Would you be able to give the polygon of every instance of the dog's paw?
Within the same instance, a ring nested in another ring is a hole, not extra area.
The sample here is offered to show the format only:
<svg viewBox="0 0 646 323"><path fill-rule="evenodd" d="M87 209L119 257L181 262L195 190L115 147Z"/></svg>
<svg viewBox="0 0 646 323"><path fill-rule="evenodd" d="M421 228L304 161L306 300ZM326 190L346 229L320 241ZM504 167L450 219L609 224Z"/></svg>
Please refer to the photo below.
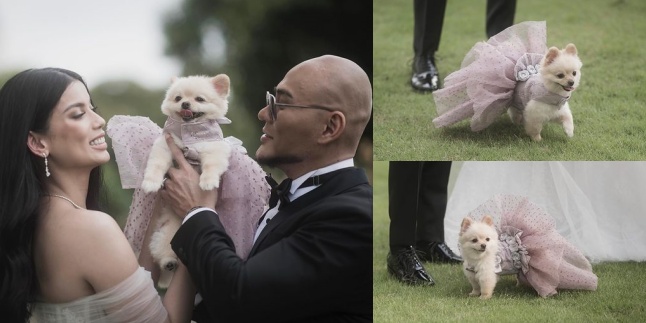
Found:
<svg viewBox="0 0 646 323"><path fill-rule="evenodd" d="M480 296L480 292L478 291L473 290L473 291L469 293L469 296Z"/></svg>
<svg viewBox="0 0 646 323"><path fill-rule="evenodd" d="M533 141L538 142L539 142L543 139L542 138L540 134L536 134L538 135L535 135L531 137Z"/></svg>
<svg viewBox="0 0 646 323"><path fill-rule="evenodd" d="M565 134L566 132L567 137L572 138L574 136L574 132L573 129L565 129Z"/></svg>
<svg viewBox="0 0 646 323"><path fill-rule="evenodd" d="M169 271L174 271L178 266L178 260L173 258L166 258L160 262L160 266L162 270Z"/></svg>
<svg viewBox="0 0 646 323"><path fill-rule="evenodd" d="M156 192L162 187L163 179L160 181L152 180L148 179L144 179L141 184L140 188L144 191L148 193Z"/></svg>
<svg viewBox="0 0 646 323"><path fill-rule="evenodd" d="M207 173L202 173L200 177L200 181L199 185L202 190L211 190L215 188L218 188L220 183L220 179L218 176L206 174Z"/></svg>
<svg viewBox="0 0 646 323"><path fill-rule="evenodd" d="M492 294L481 294L479 298L483 300L490 299L492 296Z"/></svg>

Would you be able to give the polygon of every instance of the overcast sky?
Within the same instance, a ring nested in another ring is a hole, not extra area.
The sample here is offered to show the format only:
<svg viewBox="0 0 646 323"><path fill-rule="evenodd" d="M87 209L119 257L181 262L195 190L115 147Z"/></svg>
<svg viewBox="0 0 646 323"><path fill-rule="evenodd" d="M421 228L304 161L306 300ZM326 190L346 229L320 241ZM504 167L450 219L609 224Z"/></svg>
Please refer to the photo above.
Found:
<svg viewBox="0 0 646 323"><path fill-rule="evenodd" d="M166 88L171 77L180 73L180 63L164 55L165 40L162 28L163 17L168 11L178 10L181 0L0 0L0 71L19 70L36 67L60 67L72 70L82 75L90 87L111 79L132 79L149 88Z"/></svg>

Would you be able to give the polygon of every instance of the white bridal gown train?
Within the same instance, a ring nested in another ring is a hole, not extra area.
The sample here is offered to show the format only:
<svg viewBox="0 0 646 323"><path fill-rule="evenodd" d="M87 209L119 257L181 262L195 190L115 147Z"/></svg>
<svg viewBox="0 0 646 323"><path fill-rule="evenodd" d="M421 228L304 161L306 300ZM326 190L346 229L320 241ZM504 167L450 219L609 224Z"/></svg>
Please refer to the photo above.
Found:
<svg viewBox="0 0 646 323"><path fill-rule="evenodd" d="M461 220L468 214L498 194L508 194L524 196L542 208L554 219L557 231L581 251L591 262L610 261L646 261L646 187L646 162L466 162L453 168L451 176L455 184L450 192L445 220L445 236L447 244L454 250L458 250L457 241Z"/></svg>

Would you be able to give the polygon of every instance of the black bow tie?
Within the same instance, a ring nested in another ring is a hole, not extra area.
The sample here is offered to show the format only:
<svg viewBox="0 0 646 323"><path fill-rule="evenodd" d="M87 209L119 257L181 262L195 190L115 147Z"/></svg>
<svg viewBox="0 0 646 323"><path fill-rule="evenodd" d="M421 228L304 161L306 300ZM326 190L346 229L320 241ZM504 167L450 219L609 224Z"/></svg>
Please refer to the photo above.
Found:
<svg viewBox="0 0 646 323"><path fill-rule="evenodd" d="M271 187L271 193L269 201L269 210L275 207L279 199L281 200L281 206L288 204L289 200L288 195L291 188L292 180L289 178L284 179L279 185L274 178L269 175L265 177L267 181Z"/></svg>
<svg viewBox="0 0 646 323"><path fill-rule="evenodd" d="M275 208L279 199L281 203L279 210L290 203L288 195L291 189L292 179L288 178L284 179L279 185L276 180L271 175L265 176L265 178L271 187L271 195L269 201L269 209ZM309 178L300 185L297 189L313 186L321 185L335 175L342 170L347 170L344 168L324 174L314 176Z"/></svg>

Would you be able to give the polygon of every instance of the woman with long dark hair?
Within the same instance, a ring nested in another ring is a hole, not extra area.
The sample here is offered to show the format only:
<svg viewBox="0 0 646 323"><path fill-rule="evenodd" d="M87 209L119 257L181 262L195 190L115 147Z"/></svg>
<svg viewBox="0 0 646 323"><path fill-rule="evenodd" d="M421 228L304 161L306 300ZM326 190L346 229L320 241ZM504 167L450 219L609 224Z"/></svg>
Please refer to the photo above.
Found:
<svg viewBox="0 0 646 323"><path fill-rule="evenodd" d="M27 322L32 315L40 322L165 322L189 321L194 291L187 272L183 266L178 269L162 303L154 287L150 274L138 265L136 257L117 223L108 215L99 211L102 184L100 165L108 162L110 158L105 141L105 120L97 114L86 84L78 74L64 69L45 68L22 71L5 83L0 92L0 319L10 322Z"/></svg>

